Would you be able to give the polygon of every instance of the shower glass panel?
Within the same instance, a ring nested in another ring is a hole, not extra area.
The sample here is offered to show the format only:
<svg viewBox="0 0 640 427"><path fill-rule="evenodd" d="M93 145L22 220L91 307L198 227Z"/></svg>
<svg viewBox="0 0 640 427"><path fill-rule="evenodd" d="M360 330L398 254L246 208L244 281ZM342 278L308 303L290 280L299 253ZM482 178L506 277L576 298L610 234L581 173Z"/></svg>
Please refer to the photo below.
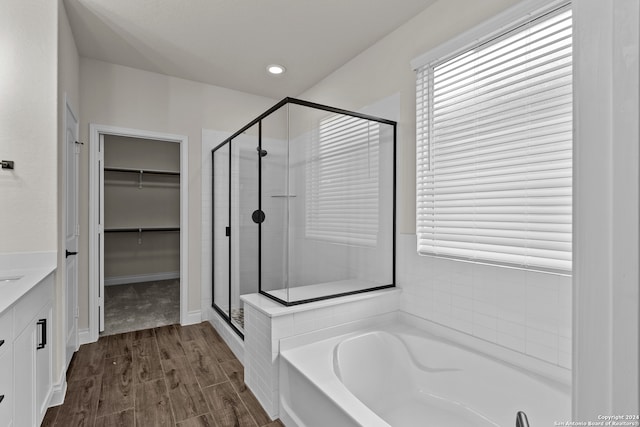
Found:
<svg viewBox="0 0 640 427"><path fill-rule="evenodd" d="M243 304L239 296L246 294L255 293L258 280L258 239L259 229L253 219L259 207L258 152L258 145L259 125L256 124L231 140L231 236L231 282L230 319L233 325L240 330L244 330L244 315Z"/></svg>
<svg viewBox="0 0 640 427"><path fill-rule="evenodd" d="M230 222L230 204L231 166L230 143L212 150L212 177L213 201L212 216L213 232L212 262L215 267L212 272L212 292L215 309L223 316L228 318L230 303L230 241L228 237L228 226Z"/></svg>
<svg viewBox="0 0 640 427"><path fill-rule="evenodd" d="M241 295L258 292L285 305L291 305L395 286L395 166L396 122L290 98L286 98L223 142L213 151L214 175L214 305L237 330L242 330L242 312ZM215 289L224 286L224 278L219 269L226 270L228 291ZM228 216L217 221L216 215L227 206ZM219 248L225 238L227 255L217 254ZM220 175L227 173L227 181Z"/></svg>
<svg viewBox="0 0 640 427"><path fill-rule="evenodd" d="M261 121L261 128L262 132L261 145L264 155L261 159L261 208L265 214L265 219L261 226L261 239L260 243L261 286L262 290L269 292L279 291L288 280L288 247L289 197L296 197L290 196L288 176L288 164L289 154L287 141L287 127L288 117L286 108L280 108Z"/></svg>

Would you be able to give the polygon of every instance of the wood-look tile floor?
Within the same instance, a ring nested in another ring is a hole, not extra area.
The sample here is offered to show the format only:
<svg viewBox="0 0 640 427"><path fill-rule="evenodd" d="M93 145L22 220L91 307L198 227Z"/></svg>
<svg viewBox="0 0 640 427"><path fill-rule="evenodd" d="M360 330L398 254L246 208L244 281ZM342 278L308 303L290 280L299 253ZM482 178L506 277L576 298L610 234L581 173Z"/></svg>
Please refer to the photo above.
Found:
<svg viewBox="0 0 640 427"><path fill-rule="evenodd" d="M82 345L72 360L67 376L68 388L64 404L48 409L42 425L61 427L91 426L102 427L119 426L242 427L283 427L279 420L272 422L244 382L243 366L208 322L187 326L173 325L102 337L95 343Z"/></svg>

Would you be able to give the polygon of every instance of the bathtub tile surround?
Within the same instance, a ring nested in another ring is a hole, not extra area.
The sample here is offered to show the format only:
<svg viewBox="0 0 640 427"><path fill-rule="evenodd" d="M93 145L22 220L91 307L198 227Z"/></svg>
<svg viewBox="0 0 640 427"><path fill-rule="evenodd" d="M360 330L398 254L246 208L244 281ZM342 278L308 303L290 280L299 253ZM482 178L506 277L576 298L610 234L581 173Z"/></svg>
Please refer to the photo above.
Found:
<svg viewBox="0 0 640 427"><path fill-rule="evenodd" d="M415 235L398 234L397 285L403 290L401 298L401 310L417 316L564 368L571 369L571 277L422 256L417 255Z"/></svg>
<svg viewBox="0 0 640 427"><path fill-rule="evenodd" d="M286 307L258 294L254 294L242 296L245 310L245 334L244 349L245 381L270 416L276 418L279 412L279 374L278 361L280 348L279 344L281 339L294 336L301 336L314 331L326 330L337 325L345 324L378 315L397 311L399 307L400 292L397 288L348 296L290 307Z"/></svg>

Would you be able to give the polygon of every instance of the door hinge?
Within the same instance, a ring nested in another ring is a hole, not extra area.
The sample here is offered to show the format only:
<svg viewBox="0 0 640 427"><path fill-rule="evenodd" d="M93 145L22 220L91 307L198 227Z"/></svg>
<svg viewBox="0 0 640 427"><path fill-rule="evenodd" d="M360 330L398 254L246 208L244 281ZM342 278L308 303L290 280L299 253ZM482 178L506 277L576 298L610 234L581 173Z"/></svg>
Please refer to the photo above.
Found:
<svg viewBox="0 0 640 427"><path fill-rule="evenodd" d="M75 235L78 236L80 235L80 227L79 223L77 224L76 225Z"/></svg>

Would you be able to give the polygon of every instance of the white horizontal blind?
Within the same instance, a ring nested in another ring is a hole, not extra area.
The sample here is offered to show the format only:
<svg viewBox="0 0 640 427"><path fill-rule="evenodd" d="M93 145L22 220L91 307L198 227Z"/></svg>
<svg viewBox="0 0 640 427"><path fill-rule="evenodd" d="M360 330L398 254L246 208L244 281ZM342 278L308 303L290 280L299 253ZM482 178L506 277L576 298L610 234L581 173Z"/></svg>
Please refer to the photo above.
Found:
<svg viewBox="0 0 640 427"><path fill-rule="evenodd" d="M536 18L492 40L472 47L463 53L417 69L417 229L419 253L458 258L551 271L571 272L572 236L572 31L571 9L566 7Z"/></svg>
<svg viewBox="0 0 640 427"><path fill-rule="evenodd" d="M306 181L306 213L305 233L307 237L338 243L362 246L376 246L378 229L379 193L378 177L379 157L379 123L346 115L334 115L320 122L317 140L311 146L311 161L307 162Z"/></svg>

